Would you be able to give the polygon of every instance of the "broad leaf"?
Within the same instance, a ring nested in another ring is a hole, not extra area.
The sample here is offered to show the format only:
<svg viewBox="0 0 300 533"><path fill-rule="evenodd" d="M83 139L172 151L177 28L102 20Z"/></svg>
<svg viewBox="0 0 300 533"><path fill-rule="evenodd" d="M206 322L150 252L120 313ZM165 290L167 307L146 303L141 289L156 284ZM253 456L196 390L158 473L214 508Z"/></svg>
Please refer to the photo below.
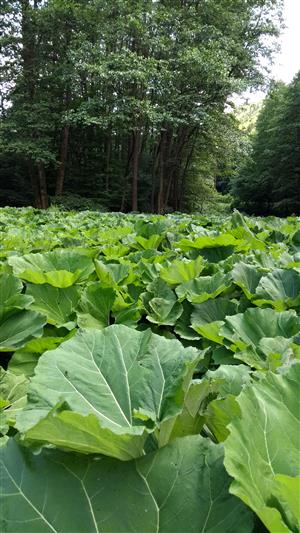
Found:
<svg viewBox="0 0 300 533"><path fill-rule="evenodd" d="M17 310L21 310L26 308L32 303L33 299L32 297L21 294L23 289L23 285L21 281L10 274L6 273L2 273L0 276L0 322L4 317L8 317L9 314L13 314Z"/></svg>
<svg viewBox="0 0 300 533"><path fill-rule="evenodd" d="M43 327L46 323L46 317L34 311L23 310L15 313L0 321L0 351L13 351L24 346L28 341L35 337L41 337L43 332Z"/></svg>
<svg viewBox="0 0 300 533"><path fill-rule="evenodd" d="M175 245L182 250L187 251L193 249L201 250L207 248L212 248L232 246L236 246L241 243L236 239L232 235L223 233L225 234L217 235L212 234L199 237L194 240L190 239L182 239Z"/></svg>
<svg viewBox="0 0 300 533"><path fill-rule="evenodd" d="M90 451L95 453L95 439L90 442L90 434L94 434L97 421L99 440L111 430L115 435L115 440L120 436L119 449L114 441L110 451L111 455L127 460L130 453L141 455L145 438L143 427L152 430L159 428L163 421L176 417L182 410L186 389L192 376L193 370L200 357L199 352L193 348L184 349L178 340L168 340L149 331L139 332L125 326L115 325L101 331L91 330L78 334L55 350L44 354L40 358L28 391L28 404L18 420L17 427L31 443L33 441L63 445L55 439L57 434L64 441L63 448L75 449L71 425L76 426L76 435L81 434L81 440L86 443L85 452L89 451L88 444L91 442ZM109 439L104 450L99 443L98 453L108 453ZM129 452L124 445L124 435L130 437ZM60 430L55 432L53 427L57 419ZM67 402L66 408L60 406L61 402ZM51 422L52 432L47 431ZM87 419L87 415L93 415L93 418ZM77 449L81 449L79 439Z"/></svg>
<svg viewBox="0 0 300 533"><path fill-rule="evenodd" d="M218 442L224 441L227 437L229 433L227 426L235 416L239 415L240 411L239 406L234 398L239 395L245 385L251 383L251 377L250 368L244 365L222 365L215 371L208 371L205 375L205 379L209 380L213 389L219 396L210 402L205 412L205 423Z"/></svg>
<svg viewBox="0 0 300 533"><path fill-rule="evenodd" d="M296 307L300 305L300 274L293 270L277 269L267 275L262 277L257 287L256 291L255 304L260 305L267 304L273 306L276 310L281 311L291 307Z"/></svg>
<svg viewBox="0 0 300 533"><path fill-rule="evenodd" d="M217 298L215 299L211 299L206 301L201 304L194 306L194 310L191 317L191 327L200 335L214 342L222 344L222 338L219 333L222 325L224 324L224 320L226 316L232 315L237 312L237 304L225 298Z"/></svg>
<svg viewBox="0 0 300 533"><path fill-rule="evenodd" d="M211 389L208 381L200 380L195 380L191 382L185 398L182 414L181 413L177 418L172 430L171 436L171 440L177 438L195 434L199 434L203 426L205 420L200 411L201 405L210 393Z"/></svg>
<svg viewBox="0 0 300 533"><path fill-rule="evenodd" d="M201 277L183 284L177 287L176 292L180 301L186 298L190 302L195 304L199 304L205 301L216 297L225 291L230 287L231 283L231 279L229 275L225 275L219 272L212 276L207 276Z"/></svg>
<svg viewBox="0 0 300 533"><path fill-rule="evenodd" d="M183 312L183 309L181 305L177 300L176 296L164 281L159 278L147 286L147 292L142 295L143 304L147 312L147 319L155 324L174 325Z"/></svg>
<svg viewBox="0 0 300 533"><path fill-rule="evenodd" d="M40 253L24 255L24 257L12 256L8 259L8 263L12 266L14 274L24 280L37 284L48 284L60 288L65 288L70 286L77 282L87 279L94 270L94 265L92 259L83 253L66 249L67 250L58 250L41 254Z"/></svg>
<svg viewBox="0 0 300 533"><path fill-rule="evenodd" d="M294 311L287 311L279 313L271 309L249 308L244 313L226 317L225 321L225 325L221 327L220 334L230 343L229 347L236 352L236 356L251 365L259 369L268 367L266 354L263 350L265 339L270 338L275 339L279 337L292 340L300 331L300 319Z"/></svg>
<svg viewBox="0 0 300 533"><path fill-rule="evenodd" d="M72 329L76 326L73 321L75 317L75 310L80 296L77 287L57 288L47 284L37 285L29 284L25 293L29 295L35 300L30 307L46 315L48 323L57 327L65 327L68 329Z"/></svg>
<svg viewBox="0 0 300 533"><path fill-rule="evenodd" d="M191 261L179 259L174 261L167 267L161 269L160 273L160 277L171 286L175 286L189 281L194 279L198 277L202 271L205 265L204 259L200 256L196 259Z"/></svg>
<svg viewBox="0 0 300 533"><path fill-rule="evenodd" d="M299 524L294 514L293 493L295 477L300 475L300 398L299 393L300 363L296 363L289 368L285 374L277 375L270 372L258 382L244 389L237 399L241 412L240 417L234 418L229 427L230 435L225 442L225 465L229 473L235 480L231 487L231 492L239 497L249 506L253 509L268 529L272 532L281 533L291 531L297 531ZM280 487L278 475L287 476Z"/></svg>
<svg viewBox="0 0 300 533"><path fill-rule="evenodd" d="M103 287L100 282L96 282L86 287L81 296L77 312L78 322L79 327L84 328L91 328L102 329L110 324L110 315L116 296L115 291L109 287Z"/></svg>
<svg viewBox="0 0 300 533"><path fill-rule="evenodd" d="M134 273L130 272L129 266L120 263L116 264L112 263L111 264L105 263L99 260L95 260L96 273L103 286L117 288L125 284L130 283L135 279Z"/></svg>
<svg viewBox="0 0 300 533"><path fill-rule="evenodd" d="M258 285L263 274L257 270L255 266L247 264L243 262L238 262L234 267L232 272L232 276L234 283L240 287L243 291L248 299L251 300L254 296Z"/></svg>
<svg viewBox="0 0 300 533"><path fill-rule="evenodd" d="M28 380L22 375L18 376L8 371L4 371L0 366L0 433L7 433L9 426L14 424L15 418L17 413L22 410L26 403L26 396L28 384Z"/></svg>
<svg viewBox="0 0 300 533"><path fill-rule="evenodd" d="M102 457L95 458L62 453L54 450L46 450L38 455L33 455L10 440L0 448L0 464L2 468L2 482L0 500L2 529L8 533L85 533L89 532L114 533L199 533L218 533L222 532L239 533L252 533L253 519L251 512L235 497L228 493L230 479L223 466L223 448L199 436L177 440L161 450L134 461L124 462Z"/></svg>

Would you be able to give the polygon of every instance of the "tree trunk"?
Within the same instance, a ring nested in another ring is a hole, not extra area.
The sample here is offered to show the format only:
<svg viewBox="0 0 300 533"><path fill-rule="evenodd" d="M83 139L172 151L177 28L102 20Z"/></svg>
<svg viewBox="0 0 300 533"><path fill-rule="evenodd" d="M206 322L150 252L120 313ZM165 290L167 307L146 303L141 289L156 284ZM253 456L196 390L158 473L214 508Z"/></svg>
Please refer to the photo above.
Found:
<svg viewBox="0 0 300 533"><path fill-rule="evenodd" d="M127 161L125 171L123 178L123 192L121 202L120 211L123 212L125 211L125 207L127 200L127 194L128 180L130 173L130 168L131 162L133 155L133 141L132 137L128 139L127 157ZM124 152L123 155L125 158L125 153L124 149L125 145L123 142L121 150L121 153Z"/></svg>
<svg viewBox="0 0 300 533"><path fill-rule="evenodd" d="M132 211L138 211L138 188L139 168L140 150L141 138L141 134L139 130L136 130L134 134L133 143L134 144L133 149L133 157L132 180L132 203L131 207Z"/></svg>
<svg viewBox="0 0 300 533"><path fill-rule="evenodd" d="M106 167L105 184L105 188L106 192L109 192L110 176L110 165L111 161L112 143L112 135L110 130L106 141Z"/></svg>
<svg viewBox="0 0 300 533"><path fill-rule="evenodd" d="M46 209L50 206L49 205L47 190L47 186L45 170L44 166L42 162L38 162L38 180L40 193L41 203L41 209Z"/></svg>
<svg viewBox="0 0 300 533"><path fill-rule="evenodd" d="M194 140L191 147L186 159L186 162L183 170L180 189L179 200L178 206L179 210L181 210L183 205L183 202L185 194L186 186L186 182L188 171L190 165L192 160L195 147L195 140Z"/></svg>
<svg viewBox="0 0 300 533"><path fill-rule="evenodd" d="M30 178L31 187L33 192L34 200L34 206L39 209L43 208L42 207L41 201L40 190L38 179L32 163L33 162L29 160L27 163L28 171Z"/></svg>
<svg viewBox="0 0 300 533"><path fill-rule="evenodd" d="M155 211L156 188L156 176L159 160L160 145L161 139L156 147L154 155L154 160L152 170L152 180L151 201L151 212L154 213Z"/></svg>
<svg viewBox="0 0 300 533"><path fill-rule="evenodd" d="M157 211L160 215L163 211L164 205L164 181L165 163L165 159L164 161L165 155L165 154L166 132L164 130L161 134L160 158L159 175L159 188L157 204Z"/></svg>
<svg viewBox="0 0 300 533"><path fill-rule="evenodd" d="M69 139L70 125L66 124L63 129L62 136L60 152L60 159L59 166L56 183L55 196L61 196L63 193L65 174L66 165L68 153Z"/></svg>

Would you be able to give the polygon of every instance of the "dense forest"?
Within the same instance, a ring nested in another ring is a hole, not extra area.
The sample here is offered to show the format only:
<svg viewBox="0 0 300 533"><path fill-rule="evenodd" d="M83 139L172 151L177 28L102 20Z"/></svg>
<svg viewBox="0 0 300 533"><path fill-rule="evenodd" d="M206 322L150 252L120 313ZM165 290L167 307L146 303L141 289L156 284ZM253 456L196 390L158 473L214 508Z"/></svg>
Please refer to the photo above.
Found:
<svg viewBox="0 0 300 533"><path fill-rule="evenodd" d="M241 143L236 122L230 111L231 94L262 84L264 77L260 61L270 55L280 26L281 0L113 0L7 0L0 2L2 26L1 40L0 205L29 205L47 209L50 200L64 194L93 199L108 210L164 212L168 210L189 210L196 207L212 184L235 171Z"/></svg>
<svg viewBox="0 0 300 533"><path fill-rule="evenodd" d="M248 156L238 174L232 181L232 191L235 197L236 206L250 213L263 215L272 214L283 216L300 213L300 72L289 86L281 82L274 84L264 102L257 119L256 128L252 140L252 146Z"/></svg>

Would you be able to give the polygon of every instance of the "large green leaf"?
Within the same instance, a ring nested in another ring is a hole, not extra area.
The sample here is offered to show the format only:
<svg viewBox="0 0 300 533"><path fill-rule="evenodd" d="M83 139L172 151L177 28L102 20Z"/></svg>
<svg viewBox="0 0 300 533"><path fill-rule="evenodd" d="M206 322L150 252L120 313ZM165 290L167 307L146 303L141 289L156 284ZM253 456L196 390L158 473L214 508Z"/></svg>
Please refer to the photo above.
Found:
<svg viewBox="0 0 300 533"><path fill-rule="evenodd" d="M32 302L33 298L20 293L23 291L23 285L21 281L10 274L6 273L2 273L0 276L0 322L4 317L8 317L9 314L13 314L17 309L20 310L27 308Z"/></svg>
<svg viewBox="0 0 300 533"><path fill-rule="evenodd" d="M220 333L229 343L230 348L235 351L238 358L259 369L260 368L268 367L266 360L268 355L266 339L275 339L279 337L291 340L299 334L300 330L300 320L295 311L276 312L272 309L249 308L243 313L226 317L225 321L225 325L221 327Z"/></svg>
<svg viewBox="0 0 300 533"><path fill-rule="evenodd" d="M95 260L95 266L97 275L103 286L117 288L125 284L130 283L136 278L132 271L130 272L129 266L124 264L118 263L117 264L113 263L109 264L99 260Z"/></svg>
<svg viewBox="0 0 300 533"><path fill-rule="evenodd" d="M230 287L231 283L231 279L229 275L225 275L218 271L215 275L211 276L203 276L183 284L182 284L176 288L176 292L180 300L186 299L192 303L199 304L209 299L216 297L225 291Z"/></svg>
<svg viewBox="0 0 300 533"><path fill-rule="evenodd" d="M258 285L263 274L257 270L255 266L247 264L243 262L238 262L234 267L232 273L233 280L235 284L239 286L243 291L248 299L250 300L254 297L256 289Z"/></svg>
<svg viewBox="0 0 300 533"><path fill-rule="evenodd" d="M227 437L229 433L227 427L233 418L239 414L240 410L235 398L243 390L244 386L251 382L251 377L250 368L244 365L221 365L216 371L208 371L205 375L205 379L211 383L211 388L219 395L209 403L205 412L205 423L218 442L224 441Z"/></svg>
<svg viewBox="0 0 300 533"><path fill-rule="evenodd" d="M103 287L101 282L95 282L88 286L82 293L77 312L77 318L79 327L84 328L91 328L102 329L110 324L110 315L116 296L115 291L110 287Z"/></svg>
<svg viewBox="0 0 300 533"><path fill-rule="evenodd" d="M143 333L121 325L114 325L101 331L91 330L78 334L55 350L44 354L40 358L28 391L28 404L17 422L17 426L28 441L50 443L67 448L74 449L74 437L72 427L76 428L77 446L76 450L95 452L95 428L97 424L99 453L110 454L124 460L142 453L145 437L143 429L153 430L167 420L175 418L182 410L186 389L192 377L193 370L200 357L199 352L193 348L184 349L178 340L169 340L154 334L149 329ZM115 435L109 452L109 432L113 432ZM103 447L101 443L105 436L108 443ZM85 445L81 446L79 434ZM124 445L124 438L129 442ZM59 425L59 431L54 428Z"/></svg>
<svg viewBox="0 0 300 533"><path fill-rule="evenodd" d="M47 316L47 322L58 327L65 327L68 329L72 329L76 326L73 321L75 317L75 311L80 295L77 287L58 288L47 284L39 285L29 284L26 293L35 299L31 307Z"/></svg>
<svg viewBox="0 0 300 533"><path fill-rule="evenodd" d="M1 511L1 531L8 533L196 533L251 533L253 526L252 514L237 498L228 493L230 479L223 466L223 448L198 436L180 439L160 450L137 460L124 463L108 458L100 457L94 458L48 450L34 456L11 440L0 448L1 481L0 505Z"/></svg>
<svg viewBox="0 0 300 533"><path fill-rule="evenodd" d="M256 512L271 533L281 533L291 531L298 531L299 523L294 513L295 509L293 489L300 485L295 480L296 476L300 476L300 397L299 392L300 370L300 362L289 367L285 374L277 375L270 372L258 382L245 388L237 399L240 409L240 416L233 419L229 427L230 435L225 442L225 465L229 473L236 480L232 483L231 492L239 497ZM286 476L284 479L278 476Z"/></svg>
<svg viewBox="0 0 300 533"><path fill-rule="evenodd" d="M138 249L146 250L151 249L158 249L158 248L162 241L164 237L160 235L156 235L154 234L149 237L150 238L145 238L141 236L136 236L135 240L136 244L137 245L132 244Z"/></svg>
<svg viewBox="0 0 300 533"><path fill-rule="evenodd" d="M143 293L142 298L143 304L147 312L147 319L154 324L174 325L183 312L183 309L180 303L178 302L175 294L162 279L158 278L147 286L147 293Z"/></svg>
<svg viewBox="0 0 300 533"><path fill-rule="evenodd" d="M191 327L202 336L217 343L222 343L222 338L219 333L222 325L223 325L225 317L236 313L238 308L237 303L233 302L225 298L217 298L213 299L207 300L201 304L194 306L194 310L191 316Z"/></svg>
<svg viewBox="0 0 300 533"><path fill-rule="evenodd" d="M198 277L204 268L205 264L203 259L200 255L197 259L189 261L189 260L178 259L174 261L167 267L161 269L160 273L160 277L170 285L173 286L181 284L189 281L194 279Z"/></svg>
<svg viewBox="0 0 300 533"><path fill-rule="evenodd" d="M66 249L64 250L58 250L42 254L38 253L34 254L28 254L21 257L16 256L12 256L8 259L8 263L12 266L14 274L24 280L37 284L48 284L60 288L65 288L70 286L77 282L80 282L88 278L95 268L92 259L86 254Z"/></svg>
<svg viewBox="0 0 300 533"><path fill-rule="evenodd" d="M3 318L0 322L0 351L13 351L24 346L28 341L35 337L41 337L43 332L43 327L46 323L46 317L45 317L35 311L23 310Z"/></svg>
<svg viewBox="0 0 300 533"><path fill-rule="evenodd" d="M267 304L273 306L276 310L281 311L291 307L296 307L300 305L300 274L293 270L277 269L267 275L262 277L257 287L255 301L256 305Z"/></svg>
<svg viewBox="0 0 300 533"><path fill-rule="evenodd" d="M190 239L183 239L179 241L176 245L182 250L186 251L194 249L201 250L207 248L212 248L232 246L236 246L240 244L239 240L235 239L235 237L229 234L223 234L217 235L213 234L209 235L205 235L198 237L194 240Z"/></svg>
<svg viewBox="0 0 300 533"><path fill-rule="evenodd" d="M0 434L8 431L10 425L14 424L16 414L21 410L22 410L26 403L26 396L28 384L28 381L24 375L17 376L9 371L5 371L0 366Z"/></svg>

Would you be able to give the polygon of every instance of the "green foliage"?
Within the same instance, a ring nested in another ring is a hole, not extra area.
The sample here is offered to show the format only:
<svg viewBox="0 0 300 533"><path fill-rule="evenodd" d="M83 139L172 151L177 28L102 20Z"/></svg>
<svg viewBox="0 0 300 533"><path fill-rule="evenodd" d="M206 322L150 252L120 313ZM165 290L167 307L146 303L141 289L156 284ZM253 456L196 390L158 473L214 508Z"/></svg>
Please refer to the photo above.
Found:
<svg viewBox="0 0 300 533"><path fill-rule="evenodd" d="M99 198L90 198L85 196L81 196L78 194L73 194L69 193L61 196L50 197L51 205L60 209L68 211L97 211L104 212L107 210Z"/></svg>
<svg viewBox="0 0 300 533"><path fill-rule="evenodd" d="M284 216L291 214L296 214L300 212L300 203L296 192L299 186L299 133L300 121L299 112L300 90L300 74L298 74L290 85L286 87L282 82L274 85L264 103L257 120L257 130L253 140L252 152L246 164L237 177L233 179L232 192L235 198L235 205L248 213L265 214L273 214Z"/></svg>
<svg viewBox="0 0 300 533"><path fill-rule="evenodd" d="M293 499L299 497L300 465L299 435L300 427L300 412L299 397L297 393L300 376L300 365L298 362L281 375L269 374L251 387L247 386L237 399L240 409L240 415L233 420L229 427L230 435L225 442L225 465L229 472L235 479L231 486L230 493L237 495L257 513L269 531L280 532L297 531L299 524L299 507L293 503ZM250 415L255 412L255 418ZM278 451L284 449L284 454Z"/></svg>
<svg viewBox="0 0 300 533"><path fill-rule="evenodd" d="M252 529L252 516L239 500L227 492L230 481L222 463L223 453L221 446L216 445L198 436L178 440L161 450L134 461L122 462L103 457L96 462L94 458L46 450L36 456L11 441L0 448L0 459L3 469L1 497L5 503L1 519L3 524L9 523L14 530L21 520L23 533L41 533L54 529L52 515L56 514L55 531L85 533L99 530L124 533L161 531L171 533L187 532L196 533L201 530L219 533L221 527L233 532L250 533ZM63 508L59 513L52 494L56 494L57 502L63 502ZM13 485L14 495L8 497ZM174 509L180 509L180 513L174 513ZM47 476L47 485L43 482Z"/></svg>
<svg viewBox="0 0 300 533"><path fill-rule="evenodd" d="M0 212L0 406L1 532L20 530L28 533L54 531L59 533L122 532L187 533L191 531L253 533L265 526L272 533L297 531L299 519L299 413L300 321L299 282L300 268L299 218L247 218L236 212L231 217L212 220L203 216L171 214L166 216L108 213L4 208Z"/></svg>
<svg viewBox="0 0 300 533"><path fill-rule="evenodd" d="M215 181L223 182L222 193L228 189L229 175L235 172L239 151L238 131L232 116L225 112L230 94L263 82L258 59L270 57L273 47L273 38L278 33L282 0L231 0L187 1L117 0L110 2L103 0L25 0L21 2L8 0L0 3L0 15L4 22L0 43L0 64L2 101L0 120L0 178L1 186L0 205L32 205L47 209L49 201L68 209L94 209L120 211L174 212L180 210L202 210L207 200L215 202Z"/></svg>

